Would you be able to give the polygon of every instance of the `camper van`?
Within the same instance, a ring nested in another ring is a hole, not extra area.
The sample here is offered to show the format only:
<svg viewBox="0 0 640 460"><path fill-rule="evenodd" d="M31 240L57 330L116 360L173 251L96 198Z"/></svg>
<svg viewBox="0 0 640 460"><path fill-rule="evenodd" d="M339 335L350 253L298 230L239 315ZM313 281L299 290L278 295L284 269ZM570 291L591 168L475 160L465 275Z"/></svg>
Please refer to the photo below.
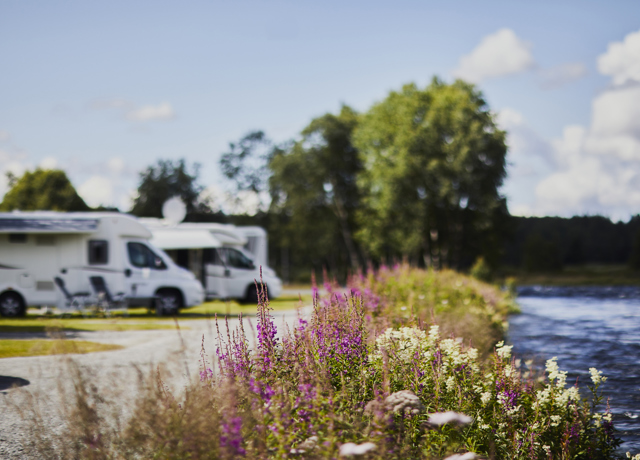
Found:
<svg viewBox="0 0 640 460"><path fill-rule="evenodd" d="M169 221L157 219L141 219L142 223L149 228L153 236L151 241L154 245L163 249L177 264L190 270L202 283L205 289L206 299L226 299L231 298L252 303L257 301L256 281L260 281L260 270L262 270L262 281L266 285L269 298L277 298L282 292L282 282L271 268L267 266L267 236L265 230L259 227L241 227L228 224L208 223L173 223Z"/></svg>
<svg viewBox="0 0 640 460"><path fill-rule="evenodd" d="M127 306L146 306L157 309L158 314L176 314L179 308L197 305L204 300L204 289L192 273L178 266L163 251L150 244L152 233L134 217L117 213L63 213L39 211L0 213L0 313L4 316L23 316L27 306L46 306L69 307L69 296L79 292L89 300L96 294L96 281L100 282L104 289L124 299Z"/></svg>

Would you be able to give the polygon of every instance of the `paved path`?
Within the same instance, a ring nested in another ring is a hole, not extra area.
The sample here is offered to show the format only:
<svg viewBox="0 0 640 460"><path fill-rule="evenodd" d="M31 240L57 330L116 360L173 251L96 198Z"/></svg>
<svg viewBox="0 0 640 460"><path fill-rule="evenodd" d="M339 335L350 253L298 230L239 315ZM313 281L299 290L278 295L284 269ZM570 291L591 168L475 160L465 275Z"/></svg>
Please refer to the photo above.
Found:
<svg viewBox="0 0 640 460"><path fill-rule="evenodd" d="M137 375L136 368L149 371L160 365L165 365L174 370L173 377L169 383L178 388L199 375L201 359L200 355L203 336L207 355L213 360L217 335L215 322L206 320L185 320L180 322L182 329L146 331L104 331L71 333L68 338L123 345L125 349L72 356L80 367L94 375L94 380L107 392L116 383L123 388L136 388ZM26 407L28 394L38 395L43 416L52 430L63 428L56 414L60 401L58 388L59 382L70 383L64 374L65 367L60 357L50 356L0 359L0 459L14 459L25 458L24 446L28 432L16 407ZM297 317L297 311L273 312L279 331L284 322L292 325ZM255 339L246 322L245 327L250 343ZM233 330L240 322L236 319L229 319L229 326ZM12 382L19 384L30 383L19 388L7 389ZM18 337L14 334L3 333L0 338ZM255 330L255 316L249 319ZM224 335L224 321L219 325ZM309 314L310 309L306 309L304 314Z"/></svg>

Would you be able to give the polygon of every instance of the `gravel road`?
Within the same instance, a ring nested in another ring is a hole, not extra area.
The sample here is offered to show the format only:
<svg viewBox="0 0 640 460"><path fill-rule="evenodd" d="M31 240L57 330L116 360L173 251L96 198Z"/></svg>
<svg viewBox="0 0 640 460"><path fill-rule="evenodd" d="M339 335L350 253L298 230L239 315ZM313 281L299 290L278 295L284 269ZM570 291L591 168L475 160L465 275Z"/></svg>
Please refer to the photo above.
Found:
<svg viewBox="0 0 640 460"><path fill-rule="evenodd" d="M108 391L116 382L120 388L136 388L137 374L136 369L151 370L162 364L174 369L169 385L178 388L199 375L200 354L203 337L207 354L211 359L215 353L216 330L214 321L200 320L184 320L179 323L182 329L147 331L105 331L68 333L66 338L123 345L125 349L72 356L80 367L94 375L93 381L97 382L102 391ZM19 414L19 407L26 407L29 395L39 395L39 406L47 425L52 430L64 429L57 415L60 403L59 384L69 384L70 380L64 374L66 368L60 357L50 356L0 359L0 459L15 459L30 458L26 452L28 429ZM285 323L292 324L299 314L295 311L273 312L278 329ZM0 338L40 338L44 335L32 334L0 333ZM245 322L245 327L249 340L253 342L254 336ZM238 325L238 319L230 319L229 324L232 329ZM250 319L255 331L255 317ZM311 309L307 308L302 314L308 315ZM25 385L18 388L11 388L14 384Z"/></svg>

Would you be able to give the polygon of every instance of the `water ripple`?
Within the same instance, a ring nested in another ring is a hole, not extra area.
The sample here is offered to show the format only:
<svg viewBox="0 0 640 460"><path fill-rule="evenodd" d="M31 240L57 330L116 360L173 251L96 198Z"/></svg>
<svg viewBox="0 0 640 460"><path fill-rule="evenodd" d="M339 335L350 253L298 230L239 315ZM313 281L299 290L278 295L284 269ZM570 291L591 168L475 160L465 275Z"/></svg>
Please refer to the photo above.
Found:
<svg viewBox="0 0 640 460"><path fill-rule="evenodd" d="M595 367L609 378L604 386L605 398L609 398L614 423L624 442L622 449L640 453L640 287L537 287L520 288L518 301L523 313L511 317L508 338L514 346L514 355L524 359L534 359L540 366L549 358L557 356L560 368L569 372L567 381L577 381L586 391L586 385L591 383L588 368Z"/></svg>

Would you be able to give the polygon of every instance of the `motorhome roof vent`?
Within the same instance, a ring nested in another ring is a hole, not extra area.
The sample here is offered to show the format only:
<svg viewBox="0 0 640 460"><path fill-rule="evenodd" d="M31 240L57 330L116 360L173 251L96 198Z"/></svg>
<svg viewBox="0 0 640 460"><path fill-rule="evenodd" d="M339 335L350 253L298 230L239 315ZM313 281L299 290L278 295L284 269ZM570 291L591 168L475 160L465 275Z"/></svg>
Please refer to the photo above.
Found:
<svg viewBox="0 0 640 460"><path fill-rule="evenodd" d="M172 224L177 224L183 221L186 215L186 206L182 200L178 197L173 197L168 200L163 204L162 211L163 217Z"/></svg>

